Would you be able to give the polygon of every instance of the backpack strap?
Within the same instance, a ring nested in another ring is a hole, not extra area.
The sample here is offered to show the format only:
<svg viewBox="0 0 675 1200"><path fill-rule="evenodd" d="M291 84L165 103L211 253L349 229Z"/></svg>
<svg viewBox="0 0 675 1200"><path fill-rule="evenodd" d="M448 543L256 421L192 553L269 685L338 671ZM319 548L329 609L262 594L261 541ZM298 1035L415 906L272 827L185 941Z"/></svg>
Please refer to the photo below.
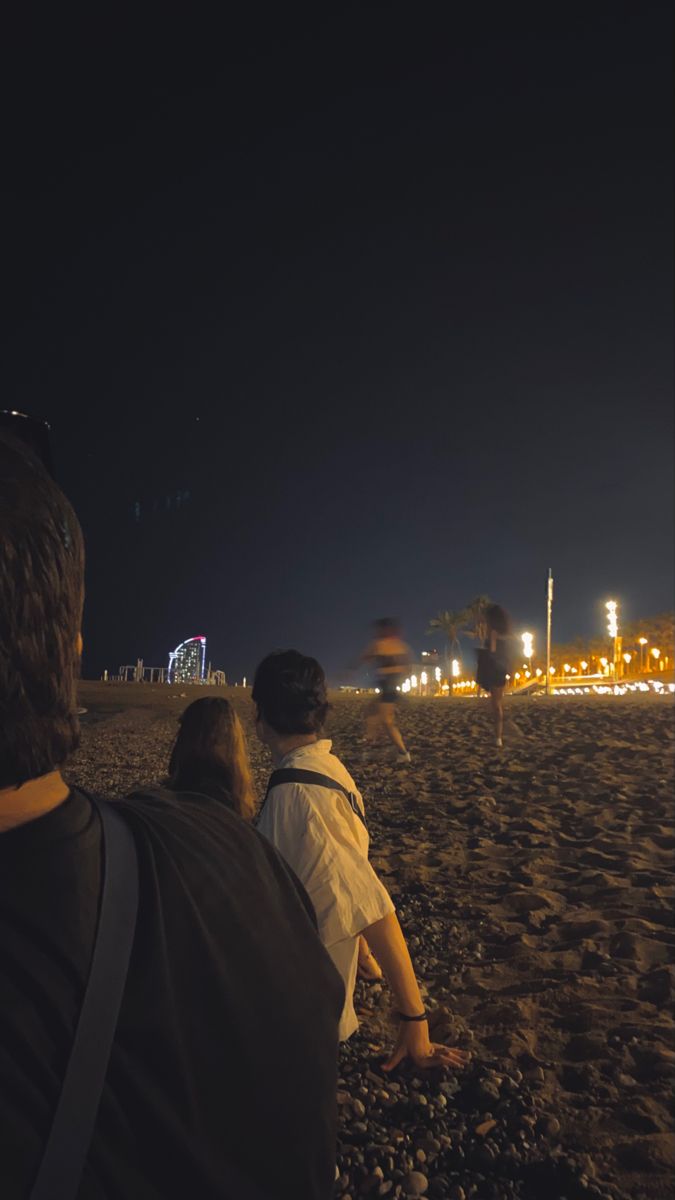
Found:
<svg viewBox="0 0 675 1200"><path fill-rule="evenodd" d="M271 789L278 785L286 783L302 783L337 791L346 797L353 811L367 829L365 816L354 793L349 791L346 787L331 777L318 772L297 768L281 768L274 771L270 778L262 808L266 803Z"/></svg>
<svg viewBox="0 0 675 1200"><path fill-rule="evenodd" d="M103 836L103 879L99 916L90 970L73 1044L56 1110L42 1160L29 1200L74 1200L77 1194L93 1134L124 991L135 930L138 904L138 863L133 834L114 806L90 796L91 801L101 820Z"/></svg>

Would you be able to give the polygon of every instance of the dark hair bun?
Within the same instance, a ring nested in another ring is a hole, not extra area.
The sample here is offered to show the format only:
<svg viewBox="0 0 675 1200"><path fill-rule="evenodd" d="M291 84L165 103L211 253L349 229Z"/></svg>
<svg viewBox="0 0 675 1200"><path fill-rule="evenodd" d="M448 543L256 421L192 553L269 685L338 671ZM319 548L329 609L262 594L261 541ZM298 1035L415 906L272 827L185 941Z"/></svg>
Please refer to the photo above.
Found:
<svg viewBox="0 0 675 1200"><path fill-rule="evenodd" d="M324 725L328 709L325 674L318 661L293 650L273 652L261 662L256 672L252 694L260 716L278 733L287 735L319 733Z"/></svg>

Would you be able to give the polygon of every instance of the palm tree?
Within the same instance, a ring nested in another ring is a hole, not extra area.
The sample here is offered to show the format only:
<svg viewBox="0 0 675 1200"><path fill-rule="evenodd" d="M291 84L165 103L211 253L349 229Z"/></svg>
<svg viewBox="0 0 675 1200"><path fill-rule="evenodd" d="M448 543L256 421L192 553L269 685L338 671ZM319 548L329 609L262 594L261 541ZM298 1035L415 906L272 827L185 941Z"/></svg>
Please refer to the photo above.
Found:
<svg viewBox="0 0 675 1200"><path fill-rule="evenodd" d="M459 651L460 644L459 639L461 635L467 632L470 615L467 609L457 611L447 610L439 612L436 617L430 620L426 635L431 636L436 633L440 632L447 638L448 650L446 668L449 667L449 661L454 655L455 650Z"/></svg>
<svg viewBox="0 0 675 1200"><path fill-rule="evenodd" d="M472 635L479 642L484 642L487 636L486 609L491 602L489 596L485 595L478 595L467 605L467 611L473 624Z"/></svg>

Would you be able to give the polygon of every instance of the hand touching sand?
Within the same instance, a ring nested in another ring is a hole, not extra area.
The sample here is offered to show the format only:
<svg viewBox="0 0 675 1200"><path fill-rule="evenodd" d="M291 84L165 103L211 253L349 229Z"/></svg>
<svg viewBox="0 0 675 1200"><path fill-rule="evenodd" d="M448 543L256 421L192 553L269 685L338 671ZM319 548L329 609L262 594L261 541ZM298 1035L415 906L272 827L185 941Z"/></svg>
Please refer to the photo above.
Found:
<svg viewBox="0 0 675 1200"><path fill-rule="evenodd" d="M384 1070L391 1071L407 1056L418 1068L427 1068L442 1066L463 1067L468 1060L468 1055L459 1049L430 1042L427 1020L417 1019L423 1012L423 1004L408 950L396 914L392 912L363 931L363 940L374 952L393 994L399 1012L406 1015L408 1019L402 1021L393 1054L384 1066Z"/></svg>
<svg viewBox="0 0 675 1200"><path fill-rule="evenodd" d="M418 1068L447 1067L461 1068L467 1065L470 1057L469 1053L458 1048L432 1043L429 1037L428 1022L402 1022L392 1055L383 1066L383 1070L389 1072L396 1068L407 1056Z"/></svg>

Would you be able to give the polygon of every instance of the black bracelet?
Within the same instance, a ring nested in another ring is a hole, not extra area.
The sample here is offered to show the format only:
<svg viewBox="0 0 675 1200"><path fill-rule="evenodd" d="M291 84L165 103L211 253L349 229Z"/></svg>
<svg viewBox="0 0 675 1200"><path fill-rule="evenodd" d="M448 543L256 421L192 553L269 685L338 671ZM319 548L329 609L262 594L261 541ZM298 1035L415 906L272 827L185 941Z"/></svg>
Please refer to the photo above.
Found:
<svg viewBox="0 0 675 1200"><path fill-rule="evenodd" d="M421 1022L427 1020L427 1014L425 1010L420 1014L415 1016L411 1016L398 1012L399 1019L405 1022Z"/></svg>

